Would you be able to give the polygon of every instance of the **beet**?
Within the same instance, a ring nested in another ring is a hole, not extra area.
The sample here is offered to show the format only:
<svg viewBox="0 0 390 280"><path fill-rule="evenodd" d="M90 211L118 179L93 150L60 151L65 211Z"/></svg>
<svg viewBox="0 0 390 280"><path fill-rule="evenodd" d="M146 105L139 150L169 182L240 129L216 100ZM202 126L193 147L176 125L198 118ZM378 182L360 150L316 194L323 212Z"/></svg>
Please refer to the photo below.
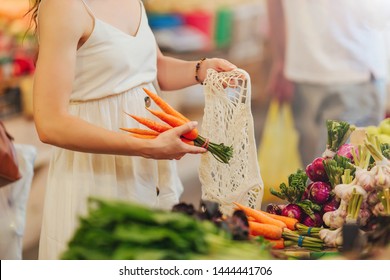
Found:
<svg viewBox="0 0 390 280"><path fill-rule="evenodd" d="M331 193L331 186L328 184L324 182L315 182L311 184L309 192L309 199L313 202L321 205L325 203L329 200Z"/></svg>
<svg viewBox="0 0 390 280"><path fill-rule="evenodd" d="M340 200L336 197L331 198L329 201L324 204L323 203L322 211L323 213L330 212L334 211L338 209L340 204Z"/></svg>
<svg viewBox="0 0 390 280"><path fill-rule="evenodd" d="M280 215L281 215L282 209L283 208L279 207L281 206L274 203L269 203L266 207L266 212L273 214Z"/></svg>
<svg viewBox="0 0 390 280"><path fill-rule="evenodd" d="M323 221L321 216L318 212L314 212L314 219L307 215L304 216L302 223L303 224L309 227L321 227L323 225Z"/></svg>
<svg viewBox="0 0 390 280"><path fill-rule="evenodd" d="M304 193L302 195L301 201L308 199L309 199L310 191L310 189L313 183L310 183L305 189Z"/></svg>
<svg viewBox="0 0 390 280"><path fill-rule="evenodd" d="M311 181L315 182L319 181L326 182L330 181L325 170L323 163L324 158L320 157L319 157L315 159L314 158L313 162L308 165L307 166L305 170L307 175Z"/></svg>
<svg viewBox="0 0 390 280"><path fill-rule="evenodd" d="M300 222L303 217L303 212L302 208L295 204L289 204L284 207L281 213L282 216L285 216L294 218L298 220Z"/></svg>
<svg viewBox="0 0 390 280"><path fill-rule="evenodd" d="M352 150L355 149L355 154L359 154L357 152L357 148L350 144L344 144L338 149L337 154L337 155L345 157L349 159L350 159L351 162L354 163L353 155L352 154Z"/></svg>

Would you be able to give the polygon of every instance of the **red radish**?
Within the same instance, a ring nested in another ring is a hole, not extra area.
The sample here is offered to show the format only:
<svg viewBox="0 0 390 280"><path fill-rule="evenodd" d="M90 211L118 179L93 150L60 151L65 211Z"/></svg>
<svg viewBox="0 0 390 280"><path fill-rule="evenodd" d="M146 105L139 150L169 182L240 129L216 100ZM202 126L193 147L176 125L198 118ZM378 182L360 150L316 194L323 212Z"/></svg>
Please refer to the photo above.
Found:
<svg viewBox="0 0 390 280"><path fill-rule="evenodd" d="M300 222L303 217L303 213L304 213L302 209L298 205L294 204L288 204L282 211L281 215L284 216L294 218L298 220Z"/></svg>
<svg viewBox="0 0 390 280"><path fill-rule="evenodd" d="M323 163L324 158L320 157L319 157L315 159L314 158L313 162L308 165L307 164L306 171L305 169L307 175L311 181L315 182L319 181L326 182L330 181L325 170Z"/></svg>
<svg viewBox="0 0 390 280"><path fill-rule="evenodd" d="M313 184L312 182L309 192L309 199L315 203L316 203L321 205L325 203L329 200L331 193L331 186L328 184L324 182L314 182Z"/></svg>
<svg viewBox="0 0 390 280"><path fill-rule="evenodd" d="M357 154L357 148L356 148L351 144L344 144L338 149L337 154L337 155L345 157L351 160L352 163L354 163L354 161L352 151L353 150L355 149L355 154Z"/></svg>
<svg viewBox="0 0 390 280"><path fill-rule="evenodd" d="M324 204L322 210L323 213L329 212L337 210L340 204L340 199L336 198L338 197L333 197L332 199Z"/></svg>
<svg viewBox="0 0 390 280"><path fill-rule="evenodd" d="M284 205L278 205L274 203L269 203L271 204L268 204L266 208L266 212L267 212L271 214L281 215L282 209L286 206Z"/></svg>
<svg viewBox="0 0 390 280"><path fill-rule="evenodd" d="M323 225L323 221L321 216L318 212L314 212L314 218L313 220L310 216L306 215L305 216L303 219L302 223L307 226L310 227L321 227Z"/></svg>

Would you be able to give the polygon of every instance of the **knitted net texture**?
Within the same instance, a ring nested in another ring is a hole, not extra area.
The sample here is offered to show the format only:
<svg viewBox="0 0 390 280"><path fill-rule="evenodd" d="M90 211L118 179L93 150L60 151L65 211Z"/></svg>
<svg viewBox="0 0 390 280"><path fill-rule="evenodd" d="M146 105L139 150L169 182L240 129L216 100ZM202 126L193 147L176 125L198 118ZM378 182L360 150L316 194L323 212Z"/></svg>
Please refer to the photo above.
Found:
<svg viewBox="0 0 390 280"><path fill-rule="evenodd" d="M260 209L264 190L257 158L257 147L255 143L253 119L251 108L251 84L249 74L240 68L230 72L218 72L209 68L204 84L205 108L201 128L201 135L208 138L211 142L224 144L233 147L233 155L228 164L218 162L211 153L202 154L199 169L199 176L202 187L202 199L214 201L219 203L221 212L226 215L231 215L235 207L233 202L237 202L250 207Z"/></svg>

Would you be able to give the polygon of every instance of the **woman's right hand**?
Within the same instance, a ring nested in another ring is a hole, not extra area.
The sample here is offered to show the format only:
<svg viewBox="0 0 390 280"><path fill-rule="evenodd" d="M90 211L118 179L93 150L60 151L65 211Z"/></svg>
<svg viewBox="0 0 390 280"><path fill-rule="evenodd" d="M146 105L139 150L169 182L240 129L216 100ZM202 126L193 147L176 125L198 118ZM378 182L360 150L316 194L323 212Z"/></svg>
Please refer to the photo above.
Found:
<svg viewBox="0 0 390 280"><path fill-rule="evenodd" d="M188 153L193 154L200 154L208 151L204 148L190 145L185 143L181 140L180 136L192 130L197 127L197 122L192 121L185 124L171 129L165 132L160 134L156 139L150 140L153 144L151 149L146 153L148 153L147 157L158 159L167 159L171 160L174 159L178 160Z"/></svg>

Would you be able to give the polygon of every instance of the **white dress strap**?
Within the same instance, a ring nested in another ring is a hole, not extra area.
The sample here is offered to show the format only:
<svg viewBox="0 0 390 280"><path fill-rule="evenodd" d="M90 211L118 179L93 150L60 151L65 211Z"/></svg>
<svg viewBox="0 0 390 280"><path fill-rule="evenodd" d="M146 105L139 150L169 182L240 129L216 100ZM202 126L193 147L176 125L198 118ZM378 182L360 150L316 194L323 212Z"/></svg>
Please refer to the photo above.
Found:
<svg viewBox="0 0 390 280"><path fill-rule="evenodd" d="M94 13L85 0L81 0L88 12L95 20L95 16Z"/></svg>

